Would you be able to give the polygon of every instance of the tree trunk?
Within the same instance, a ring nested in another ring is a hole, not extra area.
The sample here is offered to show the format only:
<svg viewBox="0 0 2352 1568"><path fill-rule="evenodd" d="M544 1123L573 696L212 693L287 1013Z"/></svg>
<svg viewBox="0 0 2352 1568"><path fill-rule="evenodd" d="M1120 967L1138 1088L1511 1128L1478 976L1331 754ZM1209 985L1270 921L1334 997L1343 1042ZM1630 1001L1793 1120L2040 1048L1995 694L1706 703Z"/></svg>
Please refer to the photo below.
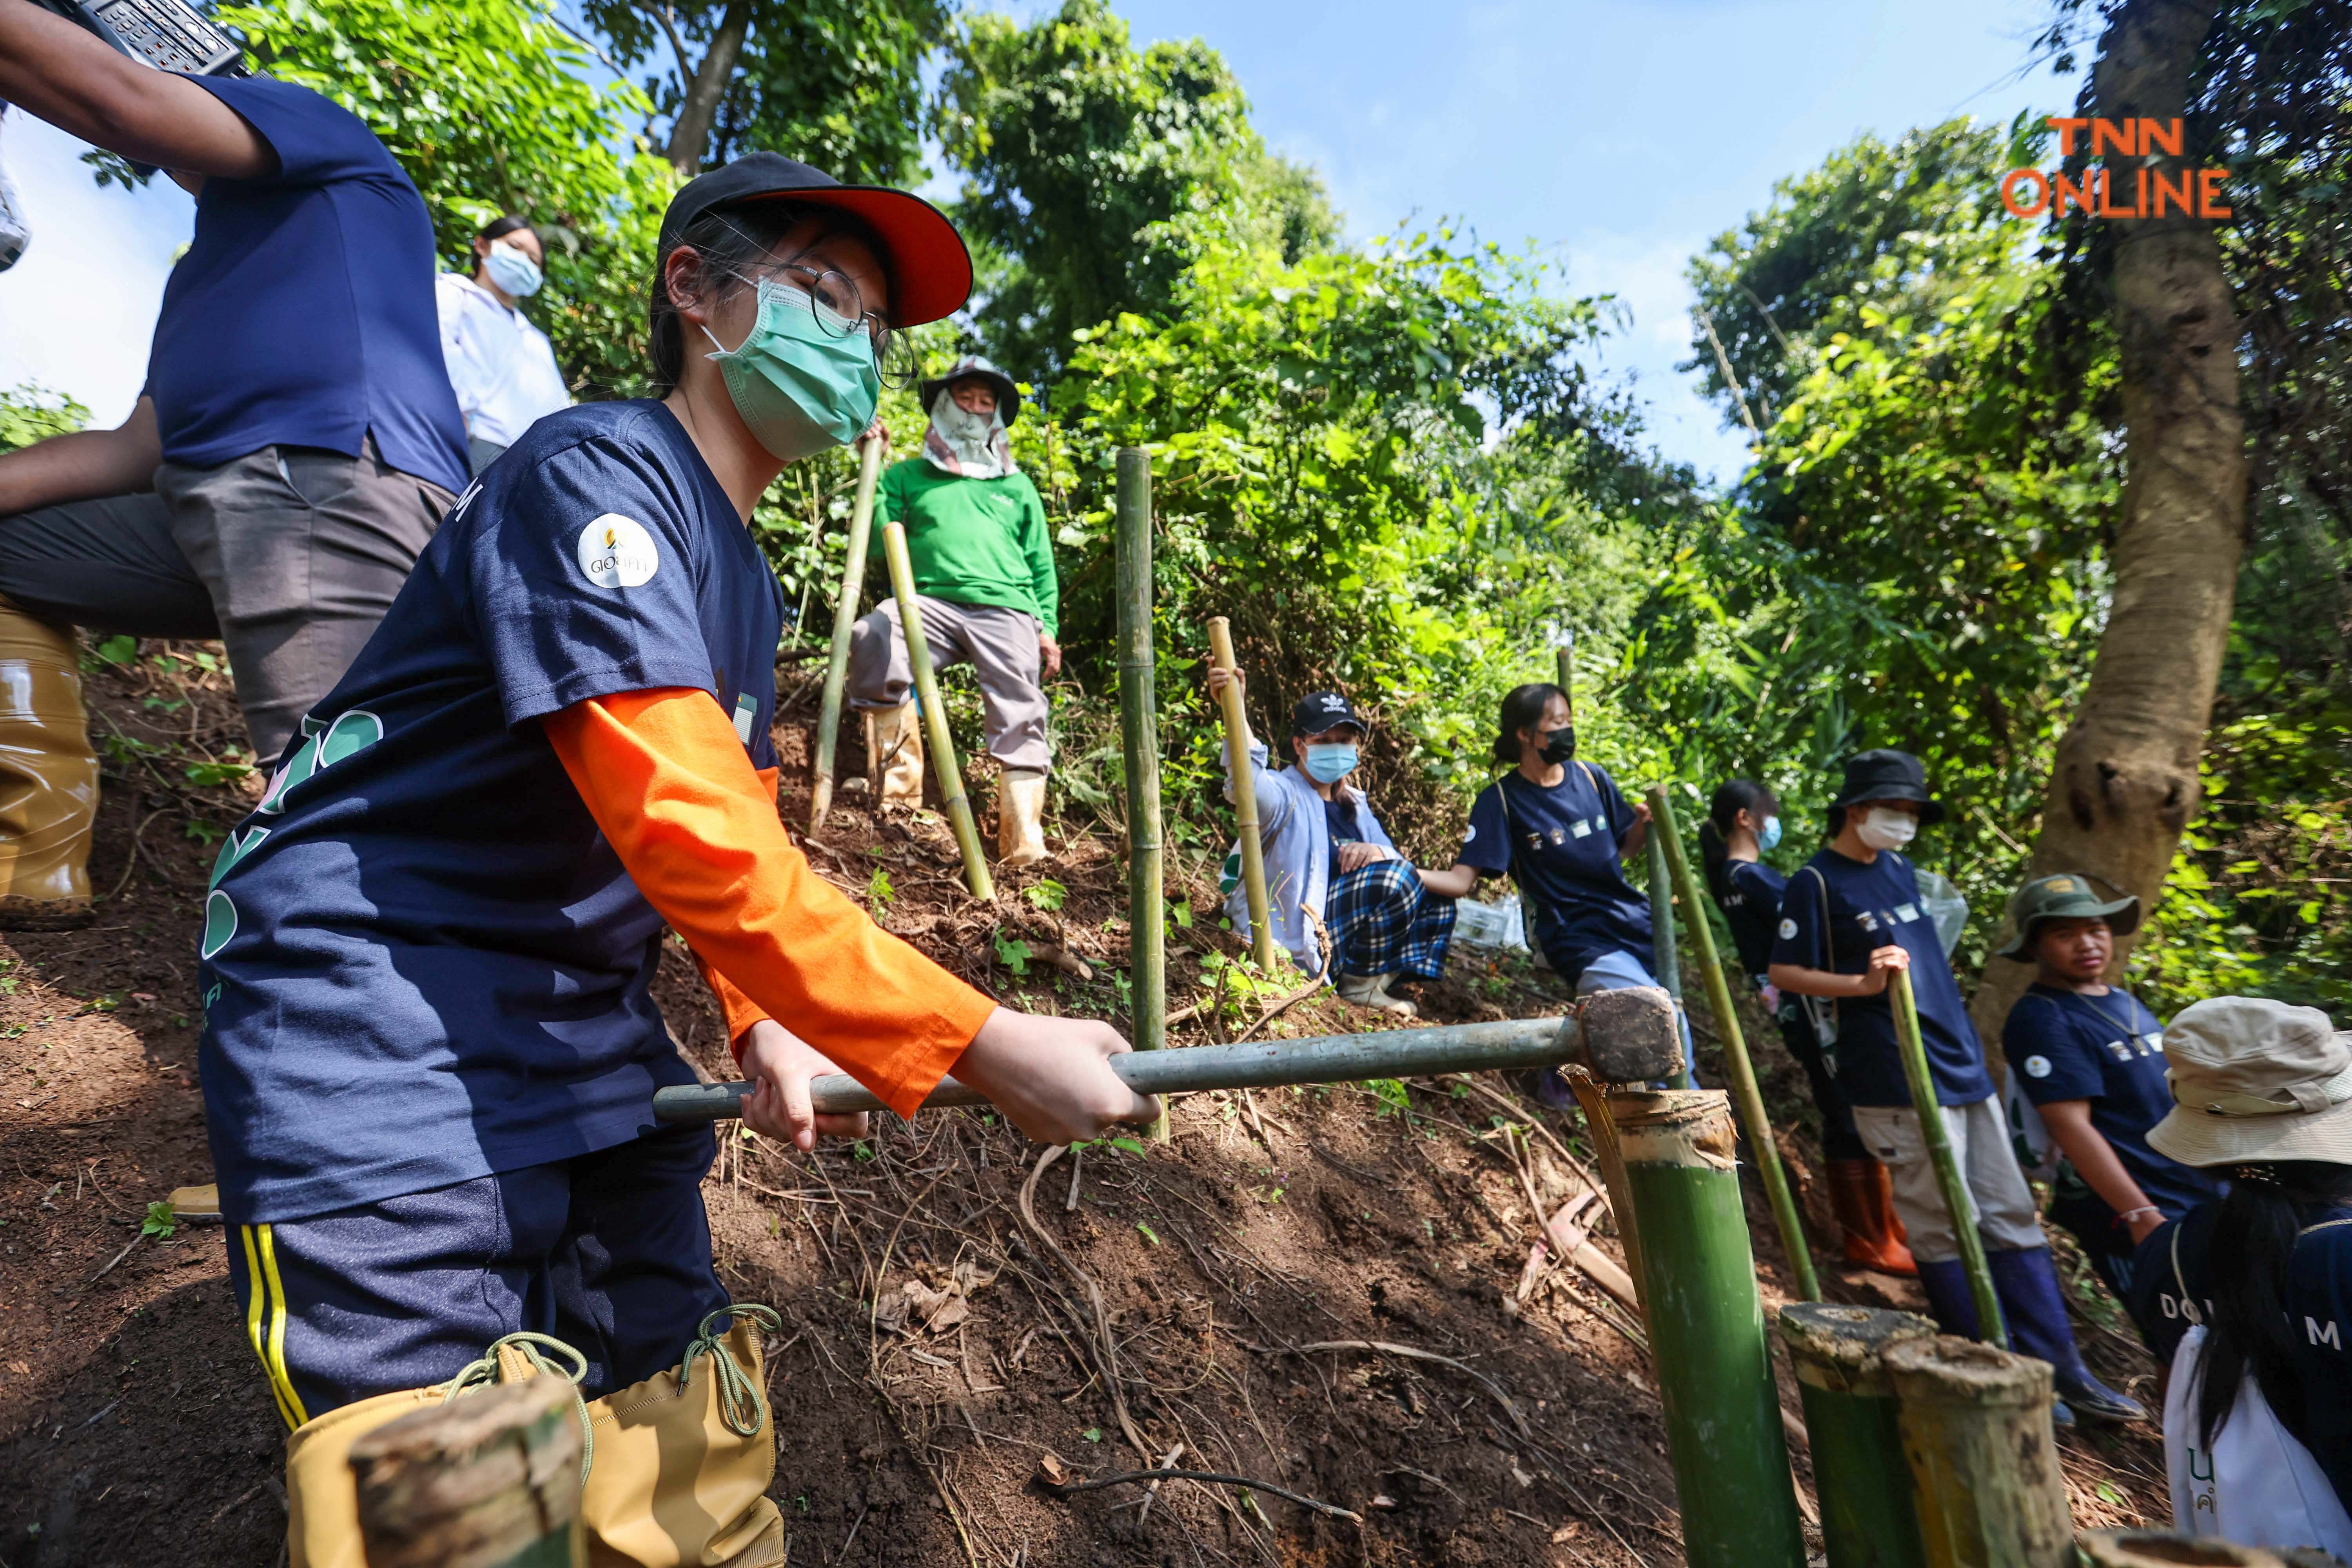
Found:
<svg viewBox="0 0 2352 1568"><path fill-rule="evenodd" d="M2114 547L2115 585L2105 628L2078 713L2058 746L2029 873L2086 872L2138 897L2144 917L2159 900L2181 833L2200 805L2199 762L2229 632L2246 518L2248 469L2235 356L2240 331L2217 238L2209 222L2179 216L2117 221L2112 271L2126 434L2125 501ZM2218 0L2129 0L2108 20L2093 79L2097 116L2173 121L2183 115L2200 47L2220 8ZM1997 1040L2010 1005L2033 975L2031 964L1994 959L1971 1005L1974 1019L1987 1042ZM2119 939L2110 975L2120 975L2131 944Z"/></svg>
<svg viewBox="0 0 2352 1568"><path fill-rule="evenodd" d="M690 178L698 172L703 153L722 99L751 26L751 0L732 0L700 64L694 68L665 154L682 176Z"/></svg>

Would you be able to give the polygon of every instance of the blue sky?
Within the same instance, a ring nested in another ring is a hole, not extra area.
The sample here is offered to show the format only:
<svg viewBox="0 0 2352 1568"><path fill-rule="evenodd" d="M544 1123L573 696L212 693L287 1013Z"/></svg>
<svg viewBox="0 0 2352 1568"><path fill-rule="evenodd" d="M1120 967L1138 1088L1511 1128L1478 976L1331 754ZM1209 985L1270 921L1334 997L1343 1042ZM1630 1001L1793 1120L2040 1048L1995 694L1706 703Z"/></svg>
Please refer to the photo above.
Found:
<svg viewBox="0 0 2352 1568"><path fill-rule="evenodd" d="M1136 40L1199 35L1226 56L1252 98L1258 126L1277 150L1318 168L1357 238L1412 219L1454 218L1498 243L1533 246L1566 268L1569 289L1618 294L1633 319L1601 358L1636 379L1659 447L1727 480L1742 466L1744 444L1672 367L1687 354L1686 258L1768 199L1774 180L1808 168L1865 129L1885 135L1962 112L2003 123L2021 108L2052 113L2072 100L2074 83L2023 68L2047 8L2042 0L1509 0L1451 7L1359 0L1125 0ZM0 283L0 387L32 379L78 396L103 422L120 420L136 396L163 277L192 224L192 203L161 180L138 195L94 189L71 140L12 112L0 126L0 151L33 215L35 244ZM1025 17L1051 7L1030 2L1012 7Z"/></svg>

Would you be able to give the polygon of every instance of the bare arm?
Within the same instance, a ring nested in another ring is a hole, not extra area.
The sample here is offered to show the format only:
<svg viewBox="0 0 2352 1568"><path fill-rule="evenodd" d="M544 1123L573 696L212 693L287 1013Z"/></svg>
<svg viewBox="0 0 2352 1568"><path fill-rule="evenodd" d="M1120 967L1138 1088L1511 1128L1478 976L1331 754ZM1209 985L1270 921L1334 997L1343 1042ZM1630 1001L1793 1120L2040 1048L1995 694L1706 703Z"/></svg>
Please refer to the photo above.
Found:
<svg viewBox="0 0 2352 1568"><path fill-rule="evenodd" d="M123 426L112 430L74 432L51 437L0 457L0 517L11 516L45 506L93 498L151 491L161 456L157 422L152 400L142 395ZM20 0L0 0L0 5L15 5Z"/></svg>
<svg viewBox="0 0 2352 1568"><path fill-rule="evenodd" d="M1459 862L1442 872L1417 867L1417 873L1425 889L1438 896L1453 899L1466 897L1474 890L1479 873L1477 868L1467 864Z"/></svg>
<svg viewBox="0 0 2352 1568"><path fill-rule="evenodd" d="M1628 803L1634 814L1634 821L1620 840L1621 858L1630 860L1640 855L1645 847L1651 817L1647 802L1633 801Z"/></svg>
<svg viewBox="0 0 2352 1568"><path fill-rule="evenodd" d="M1864 974L1853 975L1788 963L1772 963L1768 970L1767 981L1785 993L1829 998L1856 998L1884 994L1892 972L1909 968L1909 953L1900 946L1890 945L1874 950L1870 955L1870 968Z"/></svg>
<svg viewBox="0 0 2352 1568"><path fill-rule="evenodd" d="M92 144L139 162L194 174L235 178L257 178L275 174L278 160L266 141L237 113L207 90L179 76L127 58L77 25L25 0L0 0L0 99Z"/></svg>
<svg viewBox="0 0 2352 1568"><path fill-rule="evenodd" d="M2162 1223L2162 1215L2149 1201L2103 1134L2091 1123L2090 1102L2084 1099L2044 1103L2038 1107L2046 1128L2074 1167L2096 1194L2125 1221L2136 1244Z"/></svg>

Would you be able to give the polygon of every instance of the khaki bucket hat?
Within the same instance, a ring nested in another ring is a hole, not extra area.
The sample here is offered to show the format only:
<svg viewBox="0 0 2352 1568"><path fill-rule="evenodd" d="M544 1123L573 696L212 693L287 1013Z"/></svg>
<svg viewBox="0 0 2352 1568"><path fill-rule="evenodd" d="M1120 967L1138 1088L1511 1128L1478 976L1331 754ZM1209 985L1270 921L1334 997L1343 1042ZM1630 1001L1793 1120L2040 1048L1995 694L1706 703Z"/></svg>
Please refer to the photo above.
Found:
<svg viewBox="0 0 2352 1568"><path fill-rule="evenodd" d="M2352 1034L2336 1031L2326 1013L2264 999L2230 996L2195 1003L2175 1017L2162 1037L2175 1107L2146 1136L2150 1148L2182 1163L2197 1167L2300 1160L2352 1164Z"/></svg>

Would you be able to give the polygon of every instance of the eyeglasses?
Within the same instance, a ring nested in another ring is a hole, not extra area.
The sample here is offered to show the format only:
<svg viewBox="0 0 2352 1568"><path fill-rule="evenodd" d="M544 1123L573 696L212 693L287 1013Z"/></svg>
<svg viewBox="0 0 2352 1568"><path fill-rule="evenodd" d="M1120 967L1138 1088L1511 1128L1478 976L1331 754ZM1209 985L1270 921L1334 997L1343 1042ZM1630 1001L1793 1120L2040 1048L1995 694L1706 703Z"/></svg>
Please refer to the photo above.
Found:
<svg viewBox="0 0 2352 1568"><path fill-rule="evenodd" d="M879 379L893 389L909 387L919 379L919 366L909 334L891 329L881 315L866 308L856 281L835 269L817 270L797 263L782 263L765 268L744 280L756 282L757 276L780 277L808 296L816 307L813 313L822 331L838 339L862 331L870 342Z"/></svg>

